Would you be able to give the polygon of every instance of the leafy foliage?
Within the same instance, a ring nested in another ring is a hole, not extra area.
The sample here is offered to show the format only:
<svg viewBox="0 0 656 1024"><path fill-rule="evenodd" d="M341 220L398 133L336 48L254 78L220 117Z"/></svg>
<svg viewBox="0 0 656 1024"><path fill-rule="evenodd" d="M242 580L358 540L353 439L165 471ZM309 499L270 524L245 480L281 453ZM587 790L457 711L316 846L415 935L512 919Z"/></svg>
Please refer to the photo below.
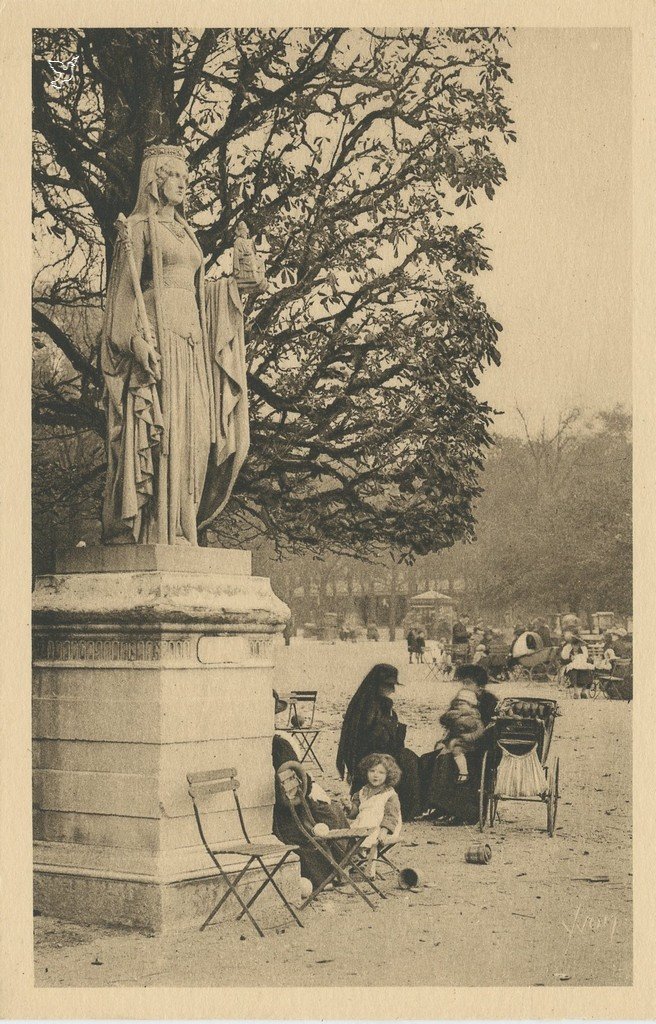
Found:
<svg viewBox="0 0 656 1024"><path fill-rule="evenodd" d="M620 407L602 412L587 422L576 409L562 415L554 429L526 430L525 436L497 436L481 477L483 493L475 508L477 522L475 542L417 558L412 567L393 564L388 555L368 563L338 556L315 559L289 557L277 562L270 544L256 552L258 573L270 576L273 584L295 608L293 588L300 585L321 599L324 610L333 610L330 587L336 583L342 594L349 578L357 583L359 593L391 594L393 571L399 593L410 594L432 587L449 591L462 611L500 625L506 613L520 619L572 610L587 612L610 610L626 616L632 612L632 453L630 416ZM464 582L464 592L452 586L457 580Z"/></svg>
<svg viewBox="0 0 656 1024"><path fill-rule="evenodd" d="M500 360L496 345L500 328L474 290L473 277L490 266L481 228L455 209L472 207L483 193L490 200L506 176L497 149L515 138L502 87L509 75L507 36L499 29L284 29L138 30L37 30L34 53L61 59L77 51L83 75L69 93L52 90L45 61L34 60L34 189L36 244L44 259L35 287L35 336L62 351L71 366L71 380L48 395L37 389L34 410L36 423L104 432L99 379L88 336L81 343L65 331L63 310L99 307L117 213L131 209L143 145L158 139L182 141L191 152L192 184L187 211L207 256L210 273L221 273L240 218L267 244L270 290L247 304L252 449L229 509L218 525L221 543L248 542L267 535L281 548L363 553L392 546L404 557L440 549L473 534L472 511L493 411L471 392L486 364Z"/></svg>

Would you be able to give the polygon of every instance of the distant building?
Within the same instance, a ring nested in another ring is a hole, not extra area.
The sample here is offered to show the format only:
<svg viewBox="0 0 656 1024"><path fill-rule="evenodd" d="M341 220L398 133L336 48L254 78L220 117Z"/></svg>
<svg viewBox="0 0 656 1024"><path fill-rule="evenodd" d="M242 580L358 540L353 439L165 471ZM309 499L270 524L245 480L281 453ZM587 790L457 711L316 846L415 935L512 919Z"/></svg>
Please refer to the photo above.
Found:
<svg viewBox="0 0 656 1024"><path fill-rule="evenodd" d="M408 627L415 626L423 628L430 639L437 639L442 636L449 637L454 617L454 601L449 595L433 590L428 590L410 598L405 623Z"/></svg>
<svg viewBox="0 0 656 1024"><path fill-rule="evenodd" d="M439 623L448 630L453 619L455 604L467 599L467 584L463 577L446 578L423 571L415 566L398 565L394 569L355 563L353 570L348 567L323 571L319 568L296 571L287 569L278 575L275 566L261 566L262 574L270 574L275 592L290 606L294 626L297 630L307 624L318 626L329 616L341 624L346 623L363 627L374 625L385 627L399 627L412 619L427 630Z"/></svg>

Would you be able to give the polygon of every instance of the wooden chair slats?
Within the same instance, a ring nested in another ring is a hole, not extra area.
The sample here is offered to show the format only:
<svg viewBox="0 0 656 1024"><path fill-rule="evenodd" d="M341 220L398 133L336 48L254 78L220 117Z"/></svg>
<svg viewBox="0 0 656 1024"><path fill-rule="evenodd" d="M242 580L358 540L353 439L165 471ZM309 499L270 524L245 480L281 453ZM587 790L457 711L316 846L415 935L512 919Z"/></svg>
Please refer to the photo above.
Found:
<svg viewBox="0 0 656 1024"><path fill-rule="evenodd" d="M237 921L246 915L259 935L264 938L264 933L250 909L269 884L274 889L297 924L302 927L302 923L274 877L297 847L289 845L251 842L247 829L237 791L239 784L236 768L221 768L202 772L189 773L187 777L196 823L201 840L219 875L225 886L225 891L212 911L201 926L201 932L210 924L231 894L241 906ZM214 794L229 791L233 793L234 805L245 842L227 843L224 847L208 841L203 826L202 803L205 798ZM246 901L239 890L240 883L255 862L265 879ZM226 870L218 858L230 855L243 857L246 862L233 878ZM265 864L264 858L277 858L271 869Z"/></svg>
<svg viewBox="0 0 656 1024"><path fill-rule="evenodd" d="M234 778L238 775L236 768L220 768L206 771L187 774L187 781L191 784L202 782L212 781L216 779Z"/></svg>
<svg viewBox="0 0 656 1024"><path fill-rule="evenodd" d="M239 788L239 780L229 778L191 784L189 788L189 792L200 798L224 792L235 791Z"/></svg>

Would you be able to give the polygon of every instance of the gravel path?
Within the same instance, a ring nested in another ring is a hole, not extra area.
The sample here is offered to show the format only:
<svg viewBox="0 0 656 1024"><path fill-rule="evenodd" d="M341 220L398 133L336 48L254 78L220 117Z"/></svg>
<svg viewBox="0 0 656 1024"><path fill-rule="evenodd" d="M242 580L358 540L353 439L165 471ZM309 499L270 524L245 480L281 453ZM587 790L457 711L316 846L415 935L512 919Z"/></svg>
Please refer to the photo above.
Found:
<svg viewBox="0 0 656 1024"><path fill-rule="evenodd" d="M338 892L325 894L303 913L304 929L288 923L282 906L266 911L267 937L261 941L252 930L225 918L217 928L156 938L121 930L78 926L43 918L35 919L35 982L44 986L318 986L367 985L475 986L631 985L632 918L631 775L631 705L617 702L572 700L548 686L510 683L496 688L498 695L555 695L561 706L551 749L561 760L561 796L556 834L551 840L546 835L546 808L533 804L501 804L501 822L485 834L494 852L488 866L470 865L463 860L466 848L481 835L476 828L439 826L424 821L404 826L405 846L394 859L417 870L423 883L418 892L401 891L391 874L382 883L388 897L373 914L359 899ZM430 678L428 665L407 665L404 643L322 643L304 640L282 650L277 671L279 689L310 687L320 690L319 721L323 728L317 747L326 772L319 781L330 793L344 792L333 767L341 717L350 695L374 661L390 661L400 667L404 684L396 700L400 719L408 723L407 745L419 753L431 749L440 730L436 720L456 689L455 684Z"/></svg>

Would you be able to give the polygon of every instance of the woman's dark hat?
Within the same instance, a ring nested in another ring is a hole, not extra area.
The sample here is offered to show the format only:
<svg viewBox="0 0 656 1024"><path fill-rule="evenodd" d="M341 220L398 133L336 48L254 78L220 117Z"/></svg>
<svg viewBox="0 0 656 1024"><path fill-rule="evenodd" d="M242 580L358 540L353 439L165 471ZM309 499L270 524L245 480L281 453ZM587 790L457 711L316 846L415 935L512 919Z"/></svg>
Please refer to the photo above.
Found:
<svg viewBox="0 0 656 1024"><path fill-rule="evenodd" d="M386 663L379 663L372 668L369 675L373 675L375 681L375 685L379 688L383 686L397 686L404 685L400 680L398 670L395 666L390 665Z"/></svg>

